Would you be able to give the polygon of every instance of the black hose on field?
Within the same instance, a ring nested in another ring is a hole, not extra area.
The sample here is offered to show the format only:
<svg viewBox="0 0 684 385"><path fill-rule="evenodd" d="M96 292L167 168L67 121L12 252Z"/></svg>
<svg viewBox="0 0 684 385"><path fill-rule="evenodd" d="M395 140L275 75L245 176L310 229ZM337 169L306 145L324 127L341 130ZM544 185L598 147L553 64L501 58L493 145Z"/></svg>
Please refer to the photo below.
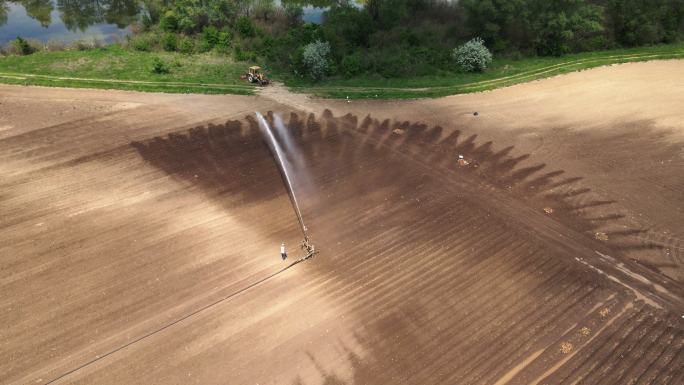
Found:
<svg viewBox="0 0 684 385"><path fill-rule="evenodd" d="M150 337L175 325L187 319L230 299L275 277L296 265L312 257L314 253L313 252L302 257L283 268L253 283L230 294L200 308L173 321L143 335L127 343L93 359L50 380L43 385L49 385L93 364L130 346Z"/></svg>

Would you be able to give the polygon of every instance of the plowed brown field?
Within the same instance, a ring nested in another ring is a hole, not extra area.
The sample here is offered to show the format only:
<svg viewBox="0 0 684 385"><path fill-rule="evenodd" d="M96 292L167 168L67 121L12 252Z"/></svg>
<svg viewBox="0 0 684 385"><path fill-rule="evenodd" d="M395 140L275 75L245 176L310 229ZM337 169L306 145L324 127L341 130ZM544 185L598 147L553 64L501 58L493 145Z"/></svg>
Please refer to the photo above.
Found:
<svg viewBox="0 0 684 385"><path fill-rule="evenodd" d="M603 68L479 95L431 101L340 103L302 99L290 105L280 97L186 96L0 86L0 223L0 384L14 384L679 384L684 383L684 291L682 206L684 202L684 129L677 104L659 104L659 97L634 93L630 102L659 108L650 121L627 107L607 109L601 121L581 123L572 112L602 93L600 86L579 97L575 88L613 71L632 73L628 80L614 79L605 89L621 89L653 71L680 81L659 89L663 99L683 97L681 61ZM303 213L319 255L294 265L301 233L273 160L256 127L253 110L281 114L302 152L310 184L297 186ZM281 262L277 250L283 240L290 248L291 259ZM577 98L571 107L557 105L553 98ZM598 119L601 114L593 111L581 119ZM526 122L514 118L526 107Z"/></svg>

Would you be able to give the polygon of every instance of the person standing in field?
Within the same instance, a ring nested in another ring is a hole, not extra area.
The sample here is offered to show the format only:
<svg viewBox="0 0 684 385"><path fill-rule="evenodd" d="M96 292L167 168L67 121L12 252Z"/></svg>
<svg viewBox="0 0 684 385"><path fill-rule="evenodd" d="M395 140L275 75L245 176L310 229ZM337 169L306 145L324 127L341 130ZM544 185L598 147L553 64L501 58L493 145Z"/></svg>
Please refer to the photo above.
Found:
<svg viewBox="0 0 684 385"><path fill-rule="evenodd" d="M288 257L287 256L285 249L285 244L283 243L281 243L280 250L280 252L282 260L284 260Z"/></svg>

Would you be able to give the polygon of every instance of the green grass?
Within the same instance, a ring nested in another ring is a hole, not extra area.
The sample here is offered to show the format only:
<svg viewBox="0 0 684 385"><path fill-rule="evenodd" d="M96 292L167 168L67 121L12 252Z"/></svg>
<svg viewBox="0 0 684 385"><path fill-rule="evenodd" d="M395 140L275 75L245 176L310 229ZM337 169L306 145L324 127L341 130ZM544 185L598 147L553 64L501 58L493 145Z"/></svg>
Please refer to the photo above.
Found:
<svg viewBox="0 0 684 385"><path fill-rule="evenodd" d="M120 89L159 92L186 93L214 93L253 94L254 87L239 78L246 68L245 63L236 63L225 57L211 54L186 55L162 52L142 52L123 49L119 46L113 45L105 48L81 51L40 52L27 56L9 56L0 58L0 82L17 84L90 88ZM152 72L154 57L160 57L172 70L167 74L156 74Z"/></svg>
<svg viewBox="0 0 684 385"><path fill-rule="evenodd" d="M192 93L253 94L255 88L239 78L249 64L234 62L224 56L208 54L200 54L188 56L175 53L130 51L115 45L104 48L84 51L42 52L26 56L14 56L0 57L0 82L18 84L88 88L120 89L157 92ZM330 98L373 99L424 98L483 91L575 71L611 64L636 61L684 58L684 43L667 45L591 52L560 57L528 58L518 60L496 59L485 73L445 73L434 76L387 79L375 76L360 76L348 79L333 78L317 83L283 73L273 72L272 77L283 82L294 91ZM152 64L155 57L159 57L171 67L170 74L156 74L152 72Z"/></svg>
<svg viewBox="0 0 684 385"><path fill-rule="evenodd" d="M287 86L298 92L304 92L323 97L359 99L387 99L433 97L483 91L561 74L610 64L639 61L684 58L684 43L667 45L599 51L555 57L536 57L517 60L505 59L496 59L485 73L447 73L436 76L386 79L381 77L361 76L348 79L331 79L318 83L314 83L305 79L288 76L281 77Z"/></svg>

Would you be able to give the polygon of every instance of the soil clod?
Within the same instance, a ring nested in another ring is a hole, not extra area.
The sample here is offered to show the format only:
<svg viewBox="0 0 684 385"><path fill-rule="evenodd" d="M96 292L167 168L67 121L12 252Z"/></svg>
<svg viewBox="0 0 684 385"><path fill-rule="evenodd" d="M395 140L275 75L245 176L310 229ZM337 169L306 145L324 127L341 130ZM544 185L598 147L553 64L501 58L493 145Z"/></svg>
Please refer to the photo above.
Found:
<svg viewBox="0 0 684 385"><path fill-rule="evenodd" d="M595 239L602 241L608 241L609 237L608 236L605 232L596 232L594 236L595 236Z"/></svg>

